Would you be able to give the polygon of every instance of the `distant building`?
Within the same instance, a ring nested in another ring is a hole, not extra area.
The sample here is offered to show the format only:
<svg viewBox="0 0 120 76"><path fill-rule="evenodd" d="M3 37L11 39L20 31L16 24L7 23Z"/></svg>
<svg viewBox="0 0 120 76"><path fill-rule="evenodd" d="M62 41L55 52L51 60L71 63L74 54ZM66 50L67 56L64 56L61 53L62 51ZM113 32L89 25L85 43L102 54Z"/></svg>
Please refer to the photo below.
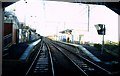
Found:
<svg viewBox="0 0 120 76"><path fill-rule="evenodd" d="M16 15L12 12L5 11L4 14L4 31L3 33L4 37L3 38L4 42L3 40L4 46L5 47L10 46L10 45L19 43L28 41L35 40L39 38L39 36L36 32L36 29L33 29L29 27L29 26L22 22L19 22Z"/></svg>
<svg viewBox="0 0 120 76"><path fill-rule="evenodd" d="M71 29L73 30L69 29L68 29L58 32L62 34L59 34L59 40L62 41L66 42L75 43L81 44L82 42L82 45L85 41L84 40L84 31L78 30Z"/></svg>
<svg viewBox="0 0 120 76"><path fill-rule="evenodd" d="M4 29L3 36L4 34L3 41L4 39L3 43L4 41L4 47L6 47L12 44L14 44L18 43L18 39L19 39L18 35L19 31L18 32L19 26L19 22L17 18L14 13L5 11L4 14Z"/></svg>

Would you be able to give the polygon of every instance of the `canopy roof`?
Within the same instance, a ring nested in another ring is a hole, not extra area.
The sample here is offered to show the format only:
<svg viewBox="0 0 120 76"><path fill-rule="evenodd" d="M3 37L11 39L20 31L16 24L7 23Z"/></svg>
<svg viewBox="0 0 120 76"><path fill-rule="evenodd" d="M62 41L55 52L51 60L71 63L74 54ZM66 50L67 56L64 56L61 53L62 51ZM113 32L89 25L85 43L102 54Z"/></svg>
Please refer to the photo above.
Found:
<svg viewBox="0 0 120 76"><path fill-rule="evenodd" d="M119 4L120 4L120 1L119 0L110 0L110 1L119 1L119 2L101 2L101 0L100 1L99 0L48 0L48 1L64 1L64 2L71 2L71 3L85 3L85 4L96 4L96 5L104 5L112 10L115 12L120 15L120 5ZM9 2L4 2L2 3L2 6L4 8L14 3L14 2L12 2L12 0L9 0ZM26 2L27 0L24 0ZM89 1L88 3L87 1ZM18 0L15 0L18 1ZM105 0L102 0L105 1ZM44 0L43 0L44 1ZM107 0L106 1L107 1ZM109 1L109 0L108 0ZM11 2L10 1L11 1ZM98 2L99 1L99 2Z"/></svg>
<svg viewBox="0 0 120 76"><path fill-rule="evenodd" d="M67 30L60 31L60 33L65 34L71 33L73 31L70 29L65 29Z"/></svg>

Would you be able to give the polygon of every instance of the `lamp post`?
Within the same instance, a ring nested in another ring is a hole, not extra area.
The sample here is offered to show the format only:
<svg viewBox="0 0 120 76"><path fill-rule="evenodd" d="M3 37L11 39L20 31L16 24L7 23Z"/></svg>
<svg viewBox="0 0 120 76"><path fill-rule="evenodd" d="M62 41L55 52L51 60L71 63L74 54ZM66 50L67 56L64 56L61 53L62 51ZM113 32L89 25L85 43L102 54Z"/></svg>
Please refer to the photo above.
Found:
<svg viewBox="0 0 120 76"><path fill-rule="evenodd" d="M24 13L24 21L26 27L26 13ZM25 0L24 0L25 2L25 8L26 8L27 1ZM25 9L25 10L26 10L27 9Z"/></svg>
<svg viewBox="0 0 120 76"><path fill-rule="evenodd" d="M24 13L24 23L25 29L24 27L25 31L24 34L25 32L25 39L24 37L25 42L28 41L28 35L27 31L26 18L26 11ZM25 4L25 10L26 10L27 4L28 2L25 0L24 0Z"/></svg>
<svg viewBox="0 0 120 76"><path fill-rule="evenodd" d="M90 6L88 5L87 4L88 8L88 33L89 31L89 23L90 11Z"/></svg>
<svg viewBox="0 0 120 76"><path fill-rule="evenodd" d="M98 34L103 36L102 39L102 45L101 50L101 54L103 54L104 48L104 41L105 29L105 25L103 24L99 24L95 25L95 26L97 30Z"/></svg>

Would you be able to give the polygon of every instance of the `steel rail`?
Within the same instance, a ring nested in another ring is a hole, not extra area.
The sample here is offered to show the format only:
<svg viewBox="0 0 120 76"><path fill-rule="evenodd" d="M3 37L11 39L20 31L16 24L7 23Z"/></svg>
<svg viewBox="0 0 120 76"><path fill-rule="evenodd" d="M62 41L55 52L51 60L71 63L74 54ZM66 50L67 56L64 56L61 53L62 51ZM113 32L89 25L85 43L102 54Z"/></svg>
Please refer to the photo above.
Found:
<svg viewBox="0 0 120 76"><path fill-rule="evenodd" d="M77 55L74 53L70 51L66 48L65 47L61 47L61 46L57 44L57 45L62 48L69 51L70 52L80 58L85 62L89 63L90 64L95 66L93 67L96 67L103 71L104 73L105 71L108 75L112 75L112 73L104 68L103 68L100 66L85 58L79 55ZM56 44L57 43L52 42L52 44Z"/></svg>
<svg viewBox="0 0 120 76"><path fill-rule="evenodd" d="M69 59L80 71L83 72L84 75L87 76L88 76L87 73L84 72L77 64L73 61L63 52L62 52L60 48L56 47L57 46L52 43L49 43L52 45L58 50L66 57L68 58L66 59Z"/></svg>
<svg viewBox="0 0 120 76"><path fill-rule="evenodd" d="M76 55L77 56L90 63L102 70L108 73L108 74L112 74L113 73L109 71L104 68L103 68L100 66L91 61L84 57L79 55L77 55L74 53L70 51L64 47L61 48L63 48ZM57 44L57 45L61 47L61 46Z"/></svg>
<svg viewBox="0 0 120 76"><path fill-rule="evenodd" d="M52 56L50 50L50 48L47 43L45 43L47 47L50 59L51 65L52 69L51 67L52 71L52 75L55 76L54 69L53 61Z"/></svg>
<svg viewBox="0 0 120 76"><path fill-rule="evenodd" d="M26 73L25 76L27 76L29 73L34 64L38 57L41 51L43 44L42 46L43 42L41 40L41 45L37 54L29 68Z"/></svg>

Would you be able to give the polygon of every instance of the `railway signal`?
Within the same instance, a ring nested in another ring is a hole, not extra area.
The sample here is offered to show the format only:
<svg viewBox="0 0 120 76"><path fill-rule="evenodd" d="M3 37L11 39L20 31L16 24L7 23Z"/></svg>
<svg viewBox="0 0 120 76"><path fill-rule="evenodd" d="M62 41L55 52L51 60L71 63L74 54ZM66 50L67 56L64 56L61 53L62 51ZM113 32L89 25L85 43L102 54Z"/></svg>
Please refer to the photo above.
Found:
<svg viewBox="0 0 120 76"><path fill-rule="evenodd" d="M103 53L104 47L104 37L106 29L105 30L105 25L103 24L99 24L95 25L95 26L97 30L98 34L98 35L102 35L103 36L102 43L101 54Z"/></svg>
<svg viewBox="0 0 120 76"><path fill-rule="evenodd" d="M105 35L105 25L103 24L99 24L95 25L95 26L99 35Z"/></svg>

